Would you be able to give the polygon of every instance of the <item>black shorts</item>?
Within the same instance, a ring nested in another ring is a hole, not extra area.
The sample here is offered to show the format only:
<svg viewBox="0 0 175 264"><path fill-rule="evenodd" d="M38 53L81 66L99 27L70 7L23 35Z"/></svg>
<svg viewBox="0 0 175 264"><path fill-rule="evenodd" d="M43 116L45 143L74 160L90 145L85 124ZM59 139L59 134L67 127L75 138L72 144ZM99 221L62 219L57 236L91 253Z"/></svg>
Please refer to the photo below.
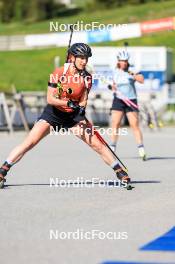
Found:
<svg viewBox="0 0 175 264"><path fill-rule="evenodd" d="M48 104L44 109L42 114L41 115L37 120L37 121L42 120L44 120L48 122L54 129L55 130L59 131L62 128L70 128L77 124L78 122L73 120L73 119L76 115L76 113L74 112L68 113L70 112L64 112L51 105Z"/></svg>
<svg viewBox="0 0 175 264"><path fill-rule="evenodd" d="M121 111L125 113L130 112L138 112L139 110L132 106L128 106L124 101L116 97L114 97L112 105L111 110ZM131 101L137 105L137 99L130 99L130 101Z"/></svg>

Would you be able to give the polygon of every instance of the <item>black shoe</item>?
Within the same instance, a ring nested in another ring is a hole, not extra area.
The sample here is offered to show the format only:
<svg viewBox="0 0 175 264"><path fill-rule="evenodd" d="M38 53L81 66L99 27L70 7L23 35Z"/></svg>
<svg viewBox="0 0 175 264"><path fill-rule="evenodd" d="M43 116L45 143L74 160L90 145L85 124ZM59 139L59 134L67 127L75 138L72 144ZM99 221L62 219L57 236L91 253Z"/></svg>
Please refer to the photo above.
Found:
<svg viewBox="0 0 175 264"><path fill-rule="evenodd" d="M4 184L6 181L6 180L2 174L0 174L0 189L4 188Z"/></svg>
<svg viewBox="0 0 175 264"><path fill-rule="evenodd" d="M120 180L121 184L121 186L127 189L128 190L132 190L133 188L130 183L131 181L131 180L127 173L124 169L120 167L121 168L119 168L115 171L116 173L117 178Z"/></svg>
<svg viewBox="0 0 175 264"><path fill-rule="evenodd" d="M121 167L119 167L115 170L117 178L122 182L125 183L129 184L131 180L128 175L126 171Z"/></svg>
<svg viewBox="0 0 175 264"><path fill-rule="evenodd" d="M10 168L9 164L6 162L5 162L0 169L0 188L1 190L4 186L4 182L6 182L5 175L6 177L7 173Z"/></svg>

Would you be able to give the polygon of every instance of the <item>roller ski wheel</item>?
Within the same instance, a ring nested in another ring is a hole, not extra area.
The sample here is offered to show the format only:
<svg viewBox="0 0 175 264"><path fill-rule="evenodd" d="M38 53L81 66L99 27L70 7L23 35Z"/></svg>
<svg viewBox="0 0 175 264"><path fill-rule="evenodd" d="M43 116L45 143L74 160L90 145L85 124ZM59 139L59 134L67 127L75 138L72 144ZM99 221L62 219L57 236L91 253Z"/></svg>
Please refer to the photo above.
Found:
<svg viewBox="0 0 175 264"><path fill-rule="evenodd" d="M4 184L6 181L5 176L6 178L7 173L9 170L11 166L10 164L9 164L5 161L1 168L0 169L0 189L4 188Z"/></svg>
<svg viewBox="0 0 175 264"><path fill-rule="evenodd" d="M3 189L4 188L4 184L6 181L6 180L1 174L0 176L0 189Z"/></svg>
<svg viewBox="0 0 175 264"><path fill-rule="evenodd" d="M124 171L124 169L120 167L120 169L119 167L116 171L116 175L119 180L120 180L121 186L122 186L126 189L128 190L132 190L132 188L131 183L130 185L131 180L128 175L126 171L125 169Z"/></svg>
<svg viewBox="0 0 175 264"><path fill-rule="evenodd" d="M131 186L131 184L127 184L127 186L125 188L128 190L132 190L134 187Z"/></svg>

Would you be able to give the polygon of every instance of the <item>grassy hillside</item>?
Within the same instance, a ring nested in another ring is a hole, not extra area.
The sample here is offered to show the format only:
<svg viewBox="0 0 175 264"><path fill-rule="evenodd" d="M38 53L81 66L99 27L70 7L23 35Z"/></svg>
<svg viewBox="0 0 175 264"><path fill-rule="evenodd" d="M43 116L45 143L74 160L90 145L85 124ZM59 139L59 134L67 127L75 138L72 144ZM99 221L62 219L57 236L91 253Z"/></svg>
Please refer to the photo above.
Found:
<svg viewBox="0 0 175 264"><path fill-rule="evenodd" d="M83 20L85 24L94 21L100 22L105 24L110 23L127 23L143 21L153 19L166 17L171 16L175 16L175 0L168 0L163 2L155 2L139 5L127 5L120 8L116 8L105 10L94 10L95 8L91 10L84 9L78 14L70 16L65 17L61 17L53 19L52 21L56 21L60 23L74 23L79 20L79 21ZM21 23L0 24L0 35L22 34L45 33L49 33L49 24L50 20L45 21L32 24L26 23Z"/></svg>
<svg viewBox="0 0 175 264"><path fill-rule="evenodd" d="M37 50L21 51L1 52L0 55L0 90L6 91L10 90L11 84L15 84L17 90L42 90L46 89L49 75L53 71L54 67L54 57L59 54L64 60L65 48L58 49L47 49Z"/></svg>
<svg viewBox="0 0 175 264"><path fill-rule="evenodd" d="M42 90L46 89L48 78L54 67L53 62L56 55L61 56L61 63L64 63L66 48L53 48L49 49L36 50L22 51L16 51L0 52L0 90L9 90L12 83L14 84L18 90ZM78 15L57 19L62 23L71 23L80 20L84 20L85 22L98 21L102 23L122 23L146 20L171 16L175 16L175 0L158 3L151 3L138 6L126 6L121 8L108 10L103 10L87 12L83 11ZM141 38L129 39L130 46L166 46L172 48L175 53L175 30L168 32L163 32L145 36ZM26 25L24 24L20 24L0 25L0 35L13 34L36 33L48 32L49 26L49 21ZM107 42L98 44L98 45L113 46L123 46L124 39L123 41L113 42ZM174 73L175 71L175 54L174 55Z"/></svg>
<svg viewBox="0 0 175 264"><path fill-rule="evenodd" d="M18 90L42 90L46 89L48 77L52 71L54 67L54 57L58 55L61 57L61 63L63 63L65 58L66 48L56 48L52 49L32 50L27 51L3 52L0 53L0 90L9 90L12 83L14 83ZM142 38L138 38L130 40L129 41L130 46L165 46L163 45L173 48L175 47L175 32L166 32L159 34L155 34L151 36L146 36ZM112 46L119 46L123 45L123 41L118 42L111 42L101 43L100 46L104 45L105 46L109 45ZM174 73L175 71L175 53L174 55Z"/></svg>

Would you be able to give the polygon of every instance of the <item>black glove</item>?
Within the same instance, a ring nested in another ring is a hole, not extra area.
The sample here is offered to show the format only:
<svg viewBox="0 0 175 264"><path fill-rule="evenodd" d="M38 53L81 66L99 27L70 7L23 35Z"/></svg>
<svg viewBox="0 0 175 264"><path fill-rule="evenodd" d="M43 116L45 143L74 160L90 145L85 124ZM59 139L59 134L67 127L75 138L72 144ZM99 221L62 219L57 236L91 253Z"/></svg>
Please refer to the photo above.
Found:
<svg viewBox="0 0 175 264"><path fill-rule="evenodd" d="M85 116L85 107L83 106L79 106L79 111L78 112L73 119L74 121L79 122L83 120L84 120Z"/></svg>
<svg viewBox="0 0 175 264"><path fill-rule="evenodd" d="M78 104L71 100L70 99L67 103L67 106L74 110L75 111L79 110L77 111L79 111L80 106Z"/></svg>
<svg viewBox="0 0 175 264"><path fill-rule="evenodd" d="M79 113L80 116L85 116L85 107L84 106L80 106Z"/></svg>
<svg viewBox="0 0 175 264"><path fill-rule="evenodd" d="M110 83L108 86L109 91L110 90L112 90L112 85Z"/></svg>
<svg viewBox="0 0 175 264"><path fill-rule="evenodd" d="M85 114L85 107L83 106L79 106L78 104L71 100L70 99L67 103L67 106L73 109L75 114L74 118L73 119L74 121L79 122L82 120L84 120Z"/></svg>

